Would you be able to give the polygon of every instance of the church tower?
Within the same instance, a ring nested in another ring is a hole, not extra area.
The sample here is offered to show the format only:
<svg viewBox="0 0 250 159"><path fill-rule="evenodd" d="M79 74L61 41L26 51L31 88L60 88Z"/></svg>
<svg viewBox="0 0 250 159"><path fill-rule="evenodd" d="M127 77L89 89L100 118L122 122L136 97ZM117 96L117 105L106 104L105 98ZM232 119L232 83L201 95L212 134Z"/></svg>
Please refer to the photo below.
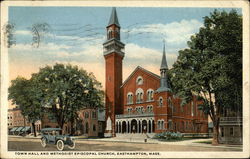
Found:
<svg viewBox="0 0 250 159"><path fill-rule="evenodd" d="M165 42L163 48L163 53L161 65L160 70L161 77L160 78L160 88L157 89L157 92L170 91L171 91L171 90L169 86L168 80L167 77L168 79L167 75L168 67L166 59L165 50Z"/></svg>
<svg viewBox="0 0 250 159"><path fill-rule="evenodd" d="M122 84L122 61L124 57L124 46L125 46L120 40L120 26L117 15L116 8L113 7L109 22L106 28L107 32L107 39L103 44L104 52L103 52L105 60L105 72L106 70L105 79L105 95L106 121L110 121L106 123L106 129L107 131L107 127L111 127L108 129L114 138L115 134L115 115L117 114L121 114L122 112L121 101L121 95L120 88Z"/></svg>

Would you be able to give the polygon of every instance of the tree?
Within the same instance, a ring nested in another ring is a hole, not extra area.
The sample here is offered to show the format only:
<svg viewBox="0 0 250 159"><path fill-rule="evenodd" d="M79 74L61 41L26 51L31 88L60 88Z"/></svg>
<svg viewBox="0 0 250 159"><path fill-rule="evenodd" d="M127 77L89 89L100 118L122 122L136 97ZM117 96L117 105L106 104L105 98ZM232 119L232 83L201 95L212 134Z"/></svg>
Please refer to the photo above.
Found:
<svg viewBox="0 0 250 159"><path fill-rule="evenodd" d="M75 66L59 64L55 64L53 67L47 66L43 68L37 73L32 75L31 79L36 81L39 83L39 87L43 89L42 90L44 96L43 101L43 105L48 111L48 112L53 114L60 128L63 128L65 122L71 122L71 134L75 133L74 132L74 123L78 116L78 111L85 108L95 108L103 105L103 91L101 91L101 84L97 81L92 73L88 73L85 71Z"/></svg>
<svg viewBox="0 0 250 159"><path fill-rule="evenodd" d="M176 93L182 100L182 106L191 101L194 95L198 96L199 100L204 101L199 106L205 113L209 115L214 125L213 132L213 143L214 145L218 144L219 124L223 109L241 109L242 105L242 18L234 9L228 13L224 11L220 12L216 10L208 16L204 17L204 27L200 28L199 32L192 36L188 44L189 48L179 51L179 55L171 70L171 80L173 88Z"/></svg>
<svg viewBox="0 0 250 159"><path fill-rule="evenodd" d="M34 132L34 136L36 136L35 123L36 121L40 120L42 115L42 111L41 102L42 96L41 92L36 85L35 81L24 79L26 78L21 77L17 77L16 79L11 81L11 85L9 88L9 97L8 95L9 100L11 100L13 104L17 105L20 109L23 116L28 119L28 120L32 125L33 130Z"/></svg>

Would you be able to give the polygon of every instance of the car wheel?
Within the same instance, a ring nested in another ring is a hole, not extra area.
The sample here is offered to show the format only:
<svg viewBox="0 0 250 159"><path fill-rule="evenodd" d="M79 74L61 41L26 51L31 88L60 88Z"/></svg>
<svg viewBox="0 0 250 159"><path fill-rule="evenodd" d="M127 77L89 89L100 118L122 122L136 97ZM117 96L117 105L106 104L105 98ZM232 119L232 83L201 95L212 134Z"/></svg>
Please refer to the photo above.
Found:
<svg viewBox="0 0 250 159"><path fill-rule="evenodd" d="M46 140L47 139L43 138L42 137L41 142L42 147L46 147L47 143L46 145Z"/></svg>
<svg viewBox="0 0 250 159"><path fill-rule="evenodd" d="M71 144L68 144L68 148L70 149L74 149L75 147L75 141L73 139Z"/></svg>
<svg viewBox="0 0 250 159"><path fill-rule="evenodd" d="M58 140L57 143L57 148L60 152L61 151L64 149L64 142L62 140Z"/></svg>

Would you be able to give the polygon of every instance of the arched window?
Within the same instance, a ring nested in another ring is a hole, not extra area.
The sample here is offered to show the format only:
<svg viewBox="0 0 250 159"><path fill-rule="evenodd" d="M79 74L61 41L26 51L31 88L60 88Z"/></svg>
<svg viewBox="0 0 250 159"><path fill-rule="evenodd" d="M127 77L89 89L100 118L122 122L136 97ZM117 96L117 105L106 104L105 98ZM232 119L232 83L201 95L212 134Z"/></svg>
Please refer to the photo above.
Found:
<svg viewBox="0 0 250 159"><path fill-rule="evenodd" d="M153 89L149 89L148 91L147 89L147 101L153 101L153 93L154 93Z"/></svg>
<svg viewBox="0 0 250 159"><path fill-rule="evenodd" d="M164 129L164 120L162 120L161 123L161 128Z"/></svg>
<svg viewBox="0 0 250 159"><path fill-rule="evenodd" d="M142 103L143 101L143 95L144 93L142 89L140 88L139 87L136 91L136 97L137 95L136 100L137 98L136 102L138 103Z"/></svg>
<svg viewBox="0 0 250 159"><path fill-rule="evenodd" d="M159 106L162 107L163 105L163 98L161 97L159 97Z"/></svg>
<svg viewBox="0 0 250 159"><path fill-rule="evenodd" d="M85 119L89 118L89 113L87 112L85 112Z"/></svg>
<svg viewBox="0 0 250 159"><path fill-rule="evenodd" d="M154 106L150 105L148 106L147 107L147 112L149 113L153 112L153 107Z"/></svg>
<svg viewBox="0 0 250 159"><path fill-rule="evenodd" d="M127 108L128 115L129 114L131 114L133 109L134 108Z"/></svg>
<svg viewBox="0 0 250 159"><path fill-rule="evenodd" d="M143 93L141 91L140 96L140 102L144 101L143 100Z"/></svg>
<svg viewBox="0 0 250 159"><path fill-rule="evenodd" d="M120 39L119 28L116 28L116 37L119 41Z"/></svg>
<svg viewBox="0 0 250 159"><path fill-rule="evenodd" d="M108 30L108 39L111 39L112 37L112 30Z"/></svg>
<svg viewBox="0 0 250 159"><path fill-rule="evenodd" d="M158 120L157 125L157 129L161 129L161 121Z"/></svg>
<svg viewBox="0 0 250 159"><path fill-rule="evenodd" d="M133 104L133 93L131 92L130 91L127 95L127 104Z"/></svg>
<svg viewBox="0 0 250 159"><path fill-rule="evenodd" d="M160 121L159 119L157 123L157 127L159 130L163 130L164 128L164 120L162 119Z"/></svg>
<svg viewBox="0 0 250 159"><path fill-rule="evenodd" d="M97 115L96 111L92 111L92 117L93 119L97 118Z"/></svg>
<svg viewBox="0 0 250 159"><path fill-rule="evenodd" d="M141 114L145 113L143 112L145 111L143 105L141 108Z"/></svg>
<svg viewBox="0 0 250 159"><path fill-rule="evenodd" d="M136 84L138 85L142 85L143 83L143 78L140 76L138 76L136 80Z"/></svg>

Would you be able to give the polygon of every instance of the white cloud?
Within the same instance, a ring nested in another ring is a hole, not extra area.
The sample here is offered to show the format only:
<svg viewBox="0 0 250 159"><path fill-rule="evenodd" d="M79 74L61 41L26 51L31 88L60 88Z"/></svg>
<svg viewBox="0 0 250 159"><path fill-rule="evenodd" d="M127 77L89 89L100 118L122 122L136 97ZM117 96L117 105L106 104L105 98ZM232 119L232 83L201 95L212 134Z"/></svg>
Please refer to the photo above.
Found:
<svg viewBox="0 0 250 159"><path fill-rule="evenodd" d="M16 33L14 34L23 35L31 35L31 32L27 30L18 30L14 32Z"/></svg>
<svg viewBox="0 0 250 159"><path fill-rule="evenodd" d="M167 43L172 44L181 44L185 43L189 40L190 36L199 31L197 30L203 25L200 21L193 19L189 20L182 20L178 22L174 22L165 24L158 23L160 24L152 24L142 25L138 27L135 27L129 30L122 30L130 36L132 36L140 34L149 34L157 37L159 38L151 38L156 40L161 39L159 40L165 39Z"/></svg>
<svg viewBox="0 0 250 159"><path fill-rule="evenodd" d="M87 59L99 58L103 55L102 52L102 47L98 46L89 45L87 46L82 47L81 51L75 51L75 52L68 50L70 51L63 51L55 50L54 52L54 50L50 52L48 52L48 54L52 55L56 55L54 56L61 58L59 57L63 58L68 57L73 57L82 56L87 57Z"/></svg>
<svg viewBox="0 0 250 159"><path fill-rule="evenodd" d="M33 47L31 44L18 44L14 45L11 49L14 51L40 51L38 52L43 51L45 52L48 51L46 52L51 51L56 51L62 49L68 49L71 47L63 44L48 43L48 44L41 43L38 48Z"/></svg>
<svg viewBox="0 0 250 159"><path fill-rule="evenodd" d="M155 50L150 48L142 47L138 45L133 43L130 43L126 45L125 57L128 58L128 63L130 59L131 61L132 62L137 61L137 62L133 64L137 64L148 65L152 65L156 64L158 68L161 62L162 56L162 51ZM166 58L169 66L171 66L177 58L177 55L174 53L172 53L166 52Z"/></svg>

